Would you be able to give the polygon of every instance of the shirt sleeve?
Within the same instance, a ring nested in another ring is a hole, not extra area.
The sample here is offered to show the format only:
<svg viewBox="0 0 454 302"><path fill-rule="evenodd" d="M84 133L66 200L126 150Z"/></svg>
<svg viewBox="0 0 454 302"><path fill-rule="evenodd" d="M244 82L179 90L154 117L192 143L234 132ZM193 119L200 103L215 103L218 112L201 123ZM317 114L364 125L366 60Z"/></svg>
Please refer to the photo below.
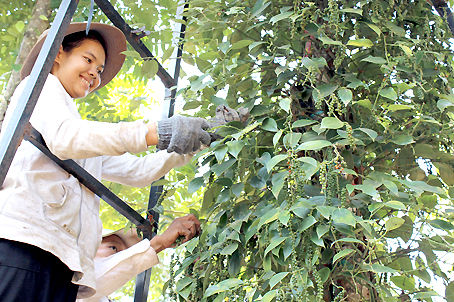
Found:
<svg viewBox="0 0 454 302"><path fill-rule="evenodd" d="M181 155L174 152L170 153L164 150L147 155L143 157L138 157L131 154L126 154L119 156L103 156L103 162L102 175L103 179L121 184L139 187L143 187L149 185L163 176L173 168L185 165L192 159L193 155L191 154Z"/></svg>
<svg viewBox="0 0 454 302"><path fill-rule="evenodd" d="M121 287L138 274L159 263L159 260L155 251L150 245L149 239L145 239L127 249L106 258L95 259L96 289L96 294L90 298L78 300L78 302L98 302Z"/></svg>
<svg viewBox="0 0 454 302"><path fill-rule="evenodd" d="M110 123L82 120L73 99L68 95L57 78L53 75L49 74L38 100L30 120L31 124L41 133L47 145L51 152L61 159L80 159L94 157L104 155L120 155L127 152L136 153L147 150L146 137L148 129L143 121ZM16 90L11 101L11 107L15 107L20 96L26 84L27 77Z"/></svg>

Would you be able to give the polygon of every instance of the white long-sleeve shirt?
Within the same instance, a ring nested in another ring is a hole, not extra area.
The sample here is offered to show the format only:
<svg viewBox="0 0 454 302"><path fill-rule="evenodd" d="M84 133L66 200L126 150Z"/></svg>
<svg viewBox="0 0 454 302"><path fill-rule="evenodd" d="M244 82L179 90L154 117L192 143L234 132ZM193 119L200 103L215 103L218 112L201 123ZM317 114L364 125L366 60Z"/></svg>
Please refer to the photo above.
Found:
<svg viewBox="0 0 454 302"><path fill-rule="evenodd" d="M94 257L101 241L102 225L99 215L99 199L95 194L79 183L77 179L62 169L29 142L23 141L19 147L0 191L0 238L31 244L51 253L60 259L74 274L72 282L87 288L79 298L86 298L95 293L96 283L94 268ZM173 168L187 163L191 157L162 151L142 157L138 157L128 153L142 152L147 149L146 138L147 128L143 121L112 123L97 122L82 120L74 101L54 75L49 74L30 120L31 124L41 133L51 152L61 159L73 159L98 180L102 179L136 187L145 186L162 177ZM26 84L27 77L18 86L12 98L5 117L4 126L8 123L18 99Z"/></svg>
<svg viewBox="0 0 454 302"><path fill-rule="evenodd" d="M120 288L136 275L159 263L159 260L155 251L150 245L149 239L145 239L127 249L105 258L95 258L96 294L90 298L84 299L78 299L77 302L104 302L108 301L107 296ZM82 289L80 289L79 294Z"/></svg>

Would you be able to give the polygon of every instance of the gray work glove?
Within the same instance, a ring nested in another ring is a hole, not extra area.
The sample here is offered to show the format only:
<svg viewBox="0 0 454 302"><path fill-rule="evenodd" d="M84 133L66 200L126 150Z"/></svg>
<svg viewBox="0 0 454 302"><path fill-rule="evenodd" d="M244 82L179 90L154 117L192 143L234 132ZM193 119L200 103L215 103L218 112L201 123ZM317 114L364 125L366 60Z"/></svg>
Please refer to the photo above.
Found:
<svg viewBox="0 0 454 302"><path fill-rule="evenodd" d="M159 121L158 124L158 143L157 148L161 150L165 149L169 152L175 152L181 154L186 154L200 150L201 144L209 146L211 142L210 134L206 131L210 126L207 121L201 118L178 116L173 116L173 117Z"/></svg>
<svg viewBox="0 0 454 302"><path fill-rule="evenodd" d="M210 128L218 127L230 122L237 121L242 122L240 123L245 123L249 116L249 111L245 108L239 108L238 110L232 109L224 105L219 105L216 109L216 114L214 118L210 120L209 119Z"/></svg>

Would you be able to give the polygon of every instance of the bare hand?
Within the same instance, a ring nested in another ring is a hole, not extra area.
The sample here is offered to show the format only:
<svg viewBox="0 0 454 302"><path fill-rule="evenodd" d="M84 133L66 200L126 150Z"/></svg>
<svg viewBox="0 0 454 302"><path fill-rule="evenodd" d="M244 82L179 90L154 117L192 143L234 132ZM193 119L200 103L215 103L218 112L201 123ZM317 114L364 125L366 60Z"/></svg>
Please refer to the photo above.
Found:
<svg viewBox="0 0 454 302"><path fill-rule="evenodd" d="M181 243L187 242L194 237L199 235L201 232L200 223L196 217L192 213L183 217L176 218L164 232L163 234L155 236L150 242L151 247L158 253L166 248L175 246L175 242L180 236L185 237Z"/></svg>

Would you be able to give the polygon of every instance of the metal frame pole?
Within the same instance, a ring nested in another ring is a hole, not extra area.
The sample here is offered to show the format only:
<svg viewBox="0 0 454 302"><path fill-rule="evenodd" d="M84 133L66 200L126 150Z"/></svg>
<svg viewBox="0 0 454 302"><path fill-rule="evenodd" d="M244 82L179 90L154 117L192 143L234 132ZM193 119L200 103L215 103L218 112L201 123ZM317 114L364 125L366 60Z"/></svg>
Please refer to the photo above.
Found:
<svg viewBox="0 0 454 302"><path fill-rule="evenodd" d="M135 49L144 60L155 60L158 64L158 70L157 74L166 87L171 87L175 85L174 80L171 76L162 66L153 55L150 50L146 47L137 35L133 33L131 28L125 21L121 16L115 9L109 1L105 0L95 0L98 6L112 22L115 26L119 28L125 35L127 40L131 46Z"/></svg>
<svg viewBox="0 0 454 302"><path fill-rule="evenodd" d="M189 2L186 2L177 9L177 19L179 14L184 16L182 18L183 22L180 27L178 41L178 46L175 65L173 83L170 87L164 83L165 87L165 94L164 99L170 99L167 117L173 116L174 112L175 100L181 65L182 54L184 43L187 17L182 14L189 6ZM148 294L151 274L151 268L137 275L134 299L135 302L146 302ZM148 219L152 218L154 224L156 224L156 233L158 228L159 214L152 210L156 205L159 199L163 189L162 186L152 186L150 189L150 194L148 206Z"/></svg>
<svg viewBox="0 0 454 302"><path fill-rule="evenodd" d="M90 174L72 160L61 160L49 151L40 133L30 125L29 120L65 35L67 28L78 5L78 0L62 0L56 16L42 47L32 71L15 109L0 141L0 190L18 147L24 138L34 145L63 169L78 179L80 183L97 195L142 230L145 238L153 238L158 227L159 214L152 210L156 204L162 192L162 187L151 187L147 218L153 218L153 225L113 193ZM176 62L173 79L156 59L145 45L140 40L140 36L136 35L125 21L118 13L108 0L94 0L116 27L123 31L128 41L144 60L155 60L158 64L158 70L157 74L165 86L165 99L170 99L168 117L173 116L178 81L181 65L181 58L186 26L183 22L180 27ZM135 301L146 301L148 293L151 271L150 269L137 276ZM189 7L187 2L177 9L177 16ZM183 21L187 18L183 16Z"/></svg>
<svg viewBox="0 0 454 302"><path fill-rule="evenodd" d="M144 236L151 236L152 232L153 232L151 223L139 214L132 208L117 196L99 181L84 169L78 165L74 160L62 160L55 156L47 147L41 134L28 123L24 138L36 147L45 155L66 171L78 179L81 184L82 184L98 196L133 223L143 232Z"/></svg>
<svg viewBox="0 0 454 302"><path fill-rule="evenodd" d="M9 122L5 127L4 135L0 139L0 187L2 186L12 161L15 153L23 138L25 129L30 118L37 101L54 61L64 37L67 28L77 7L78 0L63 0L58 10L57 14L31 72L30 77L19 99L16 107Z"/></svg>

